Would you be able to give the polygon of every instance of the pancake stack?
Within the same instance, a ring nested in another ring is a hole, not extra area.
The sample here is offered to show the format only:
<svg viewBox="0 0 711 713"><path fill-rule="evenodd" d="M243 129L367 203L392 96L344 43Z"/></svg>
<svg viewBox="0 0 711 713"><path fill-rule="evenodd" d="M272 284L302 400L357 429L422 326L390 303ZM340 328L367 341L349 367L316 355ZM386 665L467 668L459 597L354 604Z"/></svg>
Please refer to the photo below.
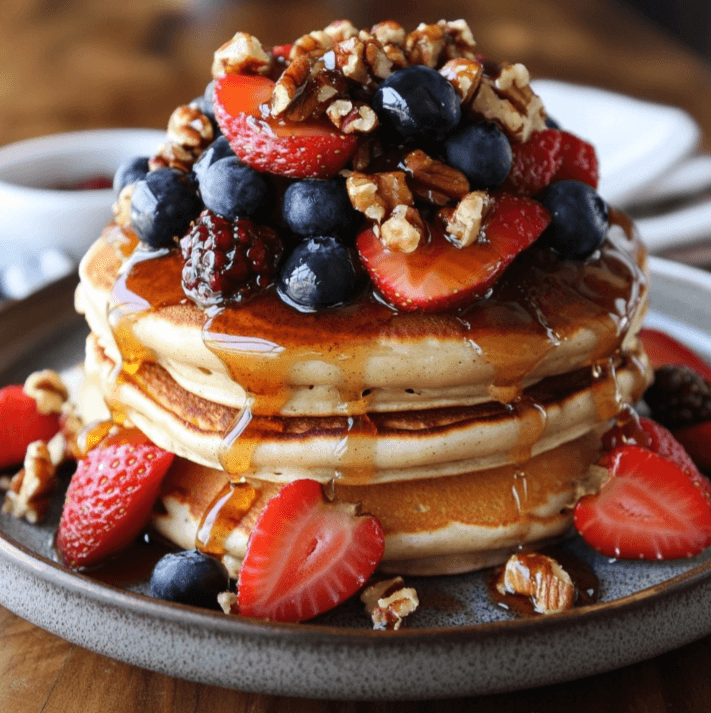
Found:
<svg viewBox="0 0 711 713"><path fill-rule="evenodd" d="M559 537L570 527L571 508L582 494L597 487L591 466L599 453L599 431L642 394L651 374L637 336L647 303L645 253L624 217L614 211L609 234L595 262L564 261L547 250L532 251L513 263L488 296L457 312L434 314L396 312L367 293L346 308L309 314L296 313L269 289L244 303L206 312L186 298L181 289L179 252L144 250L131 232L112 223L83 259L76 303L91 327L86 359L87 380L98 386L116 421L136 425L155 443L179 456L166 482L152 523L159 532L183 548L196 546L224 558L234 572L243 556L251 526L266 502L285 482L308 477L328 485L337 498L360 503L380 520L387 540L382 570L422 574L463 572L500 562L515 548Z"/></svg>
<svg viewBox="0 0 711 713"><path fill-rule="evenodd" d="M247 296L201 303L182 281L184 259L175 234L166 245L151 245L121 209L125 188L112 221L83 259L75 304L90 326L85 365L88 384L99 391L115 423L137 427L158 446L177 454L153 513L152 527L180 548L196 547L223 560L233 574L239 569L251 531L266 503L286 484L305 477L322 483L329 497L356 503L379 519L386 537L382 570L402 574L452 574L503 562L513 550L561 538L569 529L576 500L599 487L600 435L627 407L639 400L652 375L638 337L648 298L645 252L627 218L611 208L606 239L586 258L567 259L538 242L519 253L487 291L437 311L401 309L386 300L371 281L343 305L300 311L270 283ZM543 106L527 85L528 75L522 65L507 65L507 83L494 79L501 66L479 61L470 31L463 22L422 26L408 36L394 23L381 23L369 33L340 22L266 54L256 40L242 33L216 53L216 79L240 90L241 71L278 75L271 104L298 66L308 64L348 106L359 106L363 117L375 116L362 100L402 63L429 64L457 88L474 121L497 121L497 112L523 111L523 124L503 125L512 146L545 129ZM194 138L195 125L206 135L185 147L171 144L148 163L152 171L170 167L187 172L203 150L213 117L186 106L179 113L191 122L176 131L172 118L167 136ZM414 203L400 206L409 217L458 214L457 201L471 188L464 175L455 171L464 187L455 197L414 186ZM334 80L332 64L342 51L354 53L361 42L383 61L363 67L359 80L348 63ZM253 131L256 117L221 107L223 131ZM262 166L245 145L230 139L231 148L249 165ZM466 95L463 79L481 82L480 103ZM291 126L279 118L265 134L267 143ZM364 169L361 148L343 170ZM470 205L490 205L485 191L474 192ZM293 178L284 172L275 181L277 196ZM385 155L375 173L398 165L398 146L389 166ZM268 78L248 75L250 84L263 90ZM357 140L371 152L378 133ZM467 238L487 242L486 229ZM512 189L520 192L526 176L519 176ZM399 185L409 196L406 171ZM269 230L284 231L277 218ZM507 92L511 103L496 97Z"/></svg>

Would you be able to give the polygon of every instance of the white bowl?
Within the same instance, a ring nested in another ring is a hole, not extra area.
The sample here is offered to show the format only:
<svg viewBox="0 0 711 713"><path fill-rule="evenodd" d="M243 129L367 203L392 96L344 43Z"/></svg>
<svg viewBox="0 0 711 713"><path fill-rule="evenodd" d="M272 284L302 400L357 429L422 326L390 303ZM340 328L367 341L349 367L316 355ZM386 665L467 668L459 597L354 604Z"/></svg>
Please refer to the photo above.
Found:
<svg viewBox="0 0 711 713"><path fill-rule="evenodd" d="M165 132L157 130L133 129L111 129L84 131L51 135L7 145L0 148L0 241L1 262L10 262L17 256L51 247L58 248L76 260L80 258L112 216L111 206L115 199L112 188L77 190L56 188L65 185L73 185L98 176L112 178L115 171L125 160L138 156L151 156L165 139Z"/></svg>

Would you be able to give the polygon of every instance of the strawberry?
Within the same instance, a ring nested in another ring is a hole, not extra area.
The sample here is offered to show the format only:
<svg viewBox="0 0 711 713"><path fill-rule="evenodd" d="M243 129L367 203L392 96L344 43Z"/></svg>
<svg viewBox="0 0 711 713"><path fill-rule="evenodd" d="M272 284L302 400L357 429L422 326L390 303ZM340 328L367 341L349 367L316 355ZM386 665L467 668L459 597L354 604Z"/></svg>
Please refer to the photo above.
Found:
<svg viewBox="0 0 711 713"><path fill-rule="evenodd" d="M692 459L697 466L707 473L711 473L711 450L708 445L711 444L711 420L673 430L674 436Z"/></svg>
<svg viewBox="0 0 711 713"><path fill-rule="evenodd" d="M608 478L596 494L584 496L576 505L574 513L575 526L586 542L606 556L627 559L672 559L694 556L711 544L711 508L708 484L704 487L673 461L645 448L635 445L622 445L603 457L600 464L608 468Z"/></svg>
<svg viewBox="0 0 711 713"><path fill-rule="evenodd" d="M132 442L118 441L103 448L96 448L80 461L69 485L57 534L56 544L63 562L71 568L89 567L100 563L110 556L126 548L140 532L146 524L164 476L173 461L173 454L148 443Z"/></svg>
<svg viewBox="0 0 711 713"><path fill-rule="evenodd" d="M301 122L274 119L261 110L263 105L269 102L275 85L273 81L265 77L234 74L229 74L215 81L214 94L214 104L215 116L231 147L242 161L256 170L297 178L328 178L334 176L350 159L357 145L357 137L339 132L331 123L319 120L309 120Z"/></svg>
<svg viewBox="0 0 711 713"><path fill-rule="evenodd" d="M654 369L667 365L682 365L691 368L706 380L711 380L711 367L702 359L687 347L665 333L654 329L645 328L639 333L646 352Z"/></svg>
<svg viewBox="0 0 711 713"><path fill-rule="evenodd" d="M554 129L547 129L540 131L534 131L526 142L512 144L513 162L508 176L502 187L504 190L528 196L533 196L551 183L562 164L562 158L560 151L562 140L561 132Z"/></svg>
<svg viewBox="0 0 711 713"><path fill-rule="evenodd" d="M241 616L292 622L306 620L332 608L353 595L369 578L382 558L384 550L384 537L379 521L374 517L356 515L356 505L342 502L330 502L325 499L321 485L314 480L298 480L287 485L267 503L250 536L238 581L238 605Z"/></svg>
<svg viewBox="0 0 711 713"><path fill-rule="evenodd" d="M36 440L49 441L60 429L60 420L58 414L40 414L37 409L36 401L31 397L25 394L21 385L12 385L0 389L0 468L5 469L23 462L28 445Z"/></svg>
<svg viewBox="0 0 711 713"><path fill-rule="evenodd" d="M577 180L585 183L597 189L599 176L598 161L594 147L573 134L565 131L561 131L560 155L561 159L561 165L551 182L566 180Z"/></svg>
<svg viewBox="0 0 711 713"><path fill-rule="evenodd" d="M547 211L539 203L527 198L502 193L497 195L482 228L483 239L461 249L447 241L439 225L430 225L430 239L410 254L388 250L371 230L364 231L357 238L357 247L362 261L372 280L385 299L401 310L433 312L460 305L484 293L492 286L515 257L533 243L550 221Z"/></svg>

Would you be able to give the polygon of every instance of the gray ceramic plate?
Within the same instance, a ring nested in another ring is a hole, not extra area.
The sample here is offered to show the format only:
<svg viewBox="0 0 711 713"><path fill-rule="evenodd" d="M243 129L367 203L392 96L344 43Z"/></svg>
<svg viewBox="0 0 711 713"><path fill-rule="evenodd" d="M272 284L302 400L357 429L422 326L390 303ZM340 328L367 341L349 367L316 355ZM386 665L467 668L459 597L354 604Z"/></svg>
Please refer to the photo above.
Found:
<svg viewBox="0 0 711 713"><path fill-rule="evenodd" d="M597 555L576 538L564 546L594 569L600 583L599 603L548 617L518 618L493 603L488 593L486 574L413 580L423 604L400 632L373 632L358 602L351 602L316 621L300 625L282 625L251 621L153 600L144 594L145 581L124 590L64 569L51 560L52 522L39 528L0 515L0 603L18 615L74 643L126 662L176 676L248 691L294 696L351 699L405 699L473 695L543 685L593 674L648 658L711 633L711 551L696 559L667 563L616 562ZM711 359L711 275L653 258L653 311L647 323L667 330ZM56 342L54 350L38 349L44 365L65 366L81 356L81 327ZM22 368L28 370L36 365L24 361ZM54 523L61 503L54 504Z"/></svg>

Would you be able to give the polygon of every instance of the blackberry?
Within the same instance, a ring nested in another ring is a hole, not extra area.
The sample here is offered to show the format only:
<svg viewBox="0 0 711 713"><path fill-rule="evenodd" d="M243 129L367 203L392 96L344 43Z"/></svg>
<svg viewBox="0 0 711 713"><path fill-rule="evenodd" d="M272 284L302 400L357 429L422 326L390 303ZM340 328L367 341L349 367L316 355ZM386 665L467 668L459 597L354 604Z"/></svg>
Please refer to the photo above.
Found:
<svg viewBox="0 0 711 713"><path fill-rule="evenodd" d="M703 379L698 373L686 366L662 366L656 370L654 382L644 394L644 399L651 411L652 418L671 430L693 425L711 420L711 383Z"/></svg>
<svg viewBox="0 0 711 713"><path fill-rule="evenodd" d="M233 222L205 209L180 241L184 264L182 274L182 283L185 294L201 306L208 306L224 301L242 301L250 295L265 288L272 282L282 250L281 240L275 231L268 227L258 225L248 219L240 219Z"/></svg>

